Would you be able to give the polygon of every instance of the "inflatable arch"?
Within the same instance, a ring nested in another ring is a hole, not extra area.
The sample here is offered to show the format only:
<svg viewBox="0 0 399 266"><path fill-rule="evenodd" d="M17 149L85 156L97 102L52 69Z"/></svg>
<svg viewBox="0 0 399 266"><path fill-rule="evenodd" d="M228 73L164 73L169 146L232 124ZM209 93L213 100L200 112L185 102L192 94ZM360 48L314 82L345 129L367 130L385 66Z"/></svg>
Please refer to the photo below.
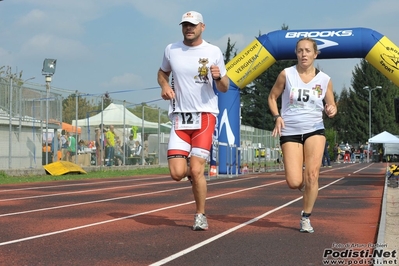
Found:
<svg viewBox="0 0 399 266"><path fill-rule="evenodd" d="M227 145L240 147L240 98L239 89L243 88L271 66L278 60L296 60L294 49L298 40L305 37L310 37L316 40L320 53L317 59L364 58L395 84L399 87L399 48L386 37L376 31L366 28L338 28L336 29L296 30L282 30L274 31L259 37L251 43L232 60L226 64L227 74L230 79L230 87L228 92L224 94L219 94L219 105L220 113L218 117L218 126L215 131L215 137L219 143L227 143ZM239 165L239 159L233 154L228 155L233 161L227 163L228 146L219 145L218 149L219 157L219 173L224 174L228 173L227 164ZM216 164L215 149L214 146L210 164ZM229 172L235 172L235 166Z"/></svg>

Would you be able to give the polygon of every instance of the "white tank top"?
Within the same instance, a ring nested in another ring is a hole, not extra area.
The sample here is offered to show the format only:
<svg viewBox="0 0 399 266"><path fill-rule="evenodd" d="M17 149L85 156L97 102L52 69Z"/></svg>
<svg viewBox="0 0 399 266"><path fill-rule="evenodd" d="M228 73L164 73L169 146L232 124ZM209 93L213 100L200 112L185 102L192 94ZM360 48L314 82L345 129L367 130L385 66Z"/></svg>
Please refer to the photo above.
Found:
<svg viewBox="0 0 399 266"><path fill-rule="evenodd" d="M323 100L325 96L330 77L326 74L320 71L310 82L304 83L297 72L296 65L285 69L286 77L285 88L282 94L282 102L281 115L284 120L285 126L281 132L281 136L299 135L309 133L317 130L324 129L322 113L324 109Z"/></svg>

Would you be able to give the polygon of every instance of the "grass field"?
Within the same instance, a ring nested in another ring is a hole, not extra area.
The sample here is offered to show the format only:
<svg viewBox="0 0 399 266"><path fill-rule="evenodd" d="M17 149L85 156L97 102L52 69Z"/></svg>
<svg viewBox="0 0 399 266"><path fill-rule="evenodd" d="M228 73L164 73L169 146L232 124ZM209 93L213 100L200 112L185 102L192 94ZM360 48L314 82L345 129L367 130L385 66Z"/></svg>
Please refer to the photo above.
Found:
<svg viewBox="0 0 399 266"><path fill-rule="evenodd" d="M74 180L91 179L96 178L96 179L117 177L121 177L139 175L148 175L165 174L169 174L169 169L166 167L155 167L151 168L141 168L124 170L120 170L116 168L106 169L105 167L103 171L86 172L88 174L68 174L57 176L48 175L32 176L20 176L16 177L14 176L9 176L4 172L0 172L0 185L5 184L29 183L36 182L43 182L63 180Z"/></svg>
<svg viewBox="0 0 399 266"><path fill-rule="evenodd" d="M118 169L118 167L106 168L106 167L101 170L91 171L87 171L87 174L68 174L57 176L49 175L27 176L8 176L5 171L0 171L0 185L5 184L31 183L34 182L43 182L63 180L71 180L94 179L121 177L140 175L168 175L169 171L168 167L164 166L157 167L145 168L123 169ZM260 169L264 169L266 167L270 169L274 168L282 170L283 165L279 165L274 162L264 162L255 162L248 164L248 168L257 172ZM205 173L208 173L209 169L209 165L206 164Z"/></svg>

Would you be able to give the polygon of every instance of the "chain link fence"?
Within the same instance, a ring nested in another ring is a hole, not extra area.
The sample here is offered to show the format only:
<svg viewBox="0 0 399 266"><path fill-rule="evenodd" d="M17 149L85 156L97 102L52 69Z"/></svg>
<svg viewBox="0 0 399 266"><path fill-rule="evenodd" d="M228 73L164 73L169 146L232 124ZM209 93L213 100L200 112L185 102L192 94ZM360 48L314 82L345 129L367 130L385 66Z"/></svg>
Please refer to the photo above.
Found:
<svg viewBox="0 0 399 266"><path fill-rule="evenodd" d="M43 142L46 137L43 132L54 132L54 128L58 127L57 121L62 121L62 98L60 94L53 93L40 86L29 84L13 76L6 78L0 78L0 132L1 136L0 143L0 169L23 168L36 168L42 165L42 160Z"/></svg>
<svg viewBox="0 0 399 266"><path fill-rule="evenodd" d="M85 146L83 150L76 144L76 155L71 161L83 167L104 166L104 155L99 157L95 147L95 131L102 123L107 127L114 125L118 145L122 146L116 165L129 165L144 164L167 165L167 146L171 123L161 123L161 114L164 110L141 103L142 117L134 116L128 109L139 106L125 101L112 100L116 103L103 108L104 95L92 95L75 93L79 97L70 97L66 99L77 103L69 103L69 108L65 113L75 118L70 125L62 122L63 102L66 98L60 93L55 93L51 87L30 83L12 77L10 78L0 78L0 146L0 169L39 169L44 165L62 159L61 151L51 152L52 139L66 126L70 126L66 129L76 138L77 144L81 139ZM281 153L277 138L270 136L272 132L242 125L240 133L241 147L230 146L227 160L228 174L279 170L283 169ZM77 113L85 106L79 100L97 107L86 111L86 117L78 120ZM135 154L135 145L127 146L132 137L142 145L143 153ZM158 120L158 122L149 122L144 119L150 112L152 116L151 121ZM232 157L240 159L233 162ZM109 118L110 113L115 119ZM224 145L222 142L216 145Z"/></svg>

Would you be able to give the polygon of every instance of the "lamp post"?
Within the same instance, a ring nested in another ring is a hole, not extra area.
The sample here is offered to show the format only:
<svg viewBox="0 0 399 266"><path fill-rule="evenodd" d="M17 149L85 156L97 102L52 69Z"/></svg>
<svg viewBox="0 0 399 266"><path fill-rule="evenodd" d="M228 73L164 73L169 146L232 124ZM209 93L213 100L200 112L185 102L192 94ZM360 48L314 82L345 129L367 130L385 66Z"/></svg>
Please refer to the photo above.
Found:
<svg viewBox="0 0 399 266"><path fill-rule="evenodd" d="M46 85L46 156L46 166L48 163L48 134L49 104L50 84L52 79L52 75L55 73L56 63L56 59L45 59L43 63L42 75L46 76L45 77Z"/></svg>
<svg viewBox="0 0 399 266"><path fill-rule="evenodd" d="M381 86L377 86L373 88L368 87L370 86L366 86L362 88L368 90L369 94L369 100L368 98L369 106L369 140L372 136L371 129L371 92L374 90L383 88ZM367 157L367 161L369 162L369 148L370 143L368 146Z"/></svg>

